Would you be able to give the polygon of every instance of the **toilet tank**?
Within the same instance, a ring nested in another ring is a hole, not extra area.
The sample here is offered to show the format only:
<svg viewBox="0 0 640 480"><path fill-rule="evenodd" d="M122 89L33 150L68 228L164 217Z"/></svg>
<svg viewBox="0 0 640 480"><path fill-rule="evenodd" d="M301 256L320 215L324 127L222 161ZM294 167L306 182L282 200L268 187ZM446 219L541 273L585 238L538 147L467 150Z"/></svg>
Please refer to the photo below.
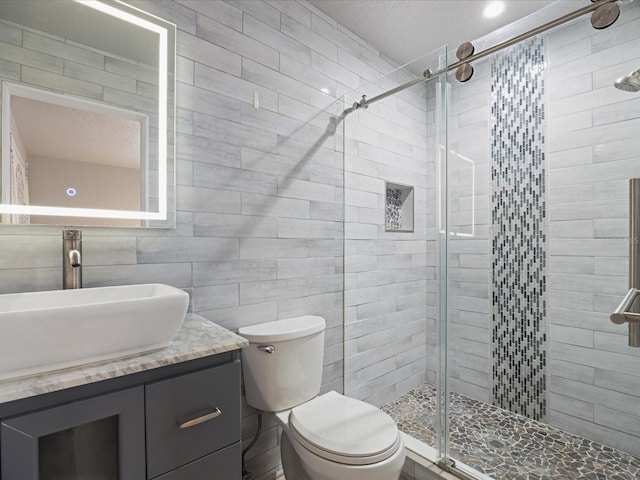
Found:
<svg viewBox="0 0 640 480"><path fill-rule="evenodd" d="M242 350L242 365L247 403L257 409L270 412L285 410L303 403L318 395L321 386L323 362L325 321L322 317L307 315L240 328L238 333L249 341L250 345Z"/></svg>

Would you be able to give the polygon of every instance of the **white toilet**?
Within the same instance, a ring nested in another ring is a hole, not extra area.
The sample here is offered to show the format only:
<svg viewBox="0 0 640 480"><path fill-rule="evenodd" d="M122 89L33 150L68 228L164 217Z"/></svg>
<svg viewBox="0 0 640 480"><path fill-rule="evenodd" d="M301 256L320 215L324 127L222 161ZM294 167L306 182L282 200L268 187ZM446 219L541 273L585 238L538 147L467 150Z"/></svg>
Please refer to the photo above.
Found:
<svg viewBox="0 0 640 480"><path fill-rule="evenodd" d="M325 320L318 316L303 316L241 328L238 333L249 341L250 345L242 351L244 379L247 403L257 409L273 413L277 422L282 428L281 455L285 475L288 480L398 480L405 458L404 445L396 425L391 417L377 408L364 402L344 396L334 391L318 396L322 378Z"/></svg>

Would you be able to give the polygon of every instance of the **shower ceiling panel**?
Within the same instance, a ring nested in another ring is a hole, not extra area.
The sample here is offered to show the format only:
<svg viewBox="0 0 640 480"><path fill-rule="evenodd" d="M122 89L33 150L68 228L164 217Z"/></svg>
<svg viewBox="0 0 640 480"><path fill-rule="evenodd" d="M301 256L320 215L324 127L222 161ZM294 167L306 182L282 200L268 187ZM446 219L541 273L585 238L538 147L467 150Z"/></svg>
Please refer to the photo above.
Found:
<svg viewBox="0 0 640 480"><path fill-rule="evenodd" d="M496 18L488 19L484 18L482 12L488 1L478 0L378 0L374 1L354 0L309 0L312 4L391 58L403 64L415 59L439 46L446 44L454 50L463 42L479 38L555 2L551 0L507 0L505 12ZM573 9L589 4L588 0L571 0Z"/></svg>

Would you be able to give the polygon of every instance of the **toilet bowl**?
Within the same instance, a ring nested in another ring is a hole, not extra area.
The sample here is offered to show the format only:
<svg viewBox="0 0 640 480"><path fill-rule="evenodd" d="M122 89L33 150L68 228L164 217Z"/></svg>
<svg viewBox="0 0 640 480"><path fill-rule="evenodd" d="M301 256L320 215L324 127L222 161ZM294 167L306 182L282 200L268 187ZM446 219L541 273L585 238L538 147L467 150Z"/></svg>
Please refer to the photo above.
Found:
<svg viewBox="0 0 640 480"><path fill-rule="evenodd" d="M391 417L372 405L340 394L334 391L319 395L322 373L325 321L319 316L304 316L241 328L238 333L250 341L249 347L243 350L243 370L248 404L260 410L271 412L282 429L281 454L285 476L290 480L397 480L401 472L405 457L404 445L396 425Z"/></svg>
<svg viewBox="0 0 640 480"><path fill-rule="evenodd" d="M283 430L281 448L284 472L287 478L299 479L322 480L348 479L353 480L396 480L403 466L405 454L401 437L394 421L387 414L368 404L331 391L290 410L274 414L277 422Z"/></svg>

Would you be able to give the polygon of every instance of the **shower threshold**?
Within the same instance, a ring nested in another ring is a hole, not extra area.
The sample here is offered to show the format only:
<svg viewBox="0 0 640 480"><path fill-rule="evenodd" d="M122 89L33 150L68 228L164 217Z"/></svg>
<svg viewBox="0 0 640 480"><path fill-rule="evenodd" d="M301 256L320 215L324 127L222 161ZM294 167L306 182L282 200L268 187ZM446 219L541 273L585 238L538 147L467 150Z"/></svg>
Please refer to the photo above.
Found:
<svg viewBox="0 0 640 480"><path fill-rule="evenodd" d="M616 449L577 436L547 425L470 398L452 391L450 407L450 451L451 457L494 479L501 480L592 480L636 480L640 478L640 459ZM436 445L436 391L433 385L425 383L382 407L397 423L400 430L427 445Z"/></svg>

